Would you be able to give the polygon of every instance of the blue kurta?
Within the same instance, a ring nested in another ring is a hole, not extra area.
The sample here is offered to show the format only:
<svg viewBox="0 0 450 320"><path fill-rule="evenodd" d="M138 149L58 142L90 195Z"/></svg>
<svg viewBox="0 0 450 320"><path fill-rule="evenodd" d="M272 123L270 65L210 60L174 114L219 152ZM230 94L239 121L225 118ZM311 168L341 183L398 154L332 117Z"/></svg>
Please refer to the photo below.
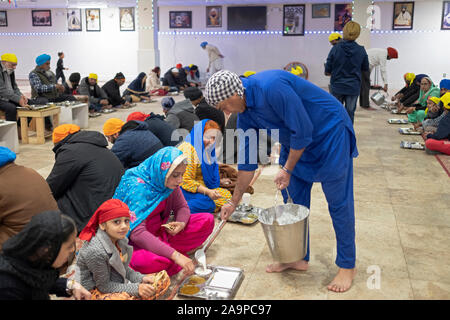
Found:
<svg viewBox="0 0 450 320"><path fill-rule="evenodd" d="M246 79L242 79L245 88L246 110L239 115L237 128L245 131L249 129L279 129L279 141L282 145L280 164L284 165L287 160L290 148L298 150L306 148L293 171L288 189L294 203L310 207L311 188L314 182L320 182L326 197L336 236L337 246L336 264L341 268L354 269L356 259L353 184L353 157L357 156L356 140L352 124L347 112L339 101L322 89L299 77L282 70L271 70L255 74ZM256 144L248 139L241 138L239 157L246 158L243 164L239 158L239 170L254 171L258 164L249 162L250 147L254 148ZM309 261L310 254L308 241L307 253L303 260ZM284 199L287 200L287 192L283 190Z"/></svg>
<svg viewBox="0 0 450 320"><path fill-rule="evenodd" d="M280 164L285 164L290 148L299 150L305 148L304 152L294 170L294 175L306 181L313 182L331 181L341 178L347 168L349 156L357 157L356 139L351 121L346 111L340 102L328 93L310 82L288 72L280 70L267 70L243 79L247 110L239 114L237 127L244 130L251 129L279 129L279 141L282 145L282 151L280 157ZM240 156L246 155L245 160L240 159L239 170L250 171L256 170L257 163L249 163L249 156L247 152L243 153L241 144ZM249 151L249 139L245 139L245 150ZM345 130L349 133L350 139L346 138Z"/></svg>

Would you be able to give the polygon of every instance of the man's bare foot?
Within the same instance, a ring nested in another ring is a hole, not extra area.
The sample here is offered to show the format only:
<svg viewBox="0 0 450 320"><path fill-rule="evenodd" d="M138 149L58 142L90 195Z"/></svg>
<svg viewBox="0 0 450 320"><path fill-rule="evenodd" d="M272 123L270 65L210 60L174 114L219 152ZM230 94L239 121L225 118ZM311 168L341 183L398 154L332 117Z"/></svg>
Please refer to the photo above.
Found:
<svg viewBox="0 0 450 320"><path fill-rule="evenodd" d="M327 286L328 290L339 293L341 293L346 291L351 288L352 282L356 274L356 268L350 269L348 269L340 268L337 274L331 283Z"/></svg>
<svg viewBox="0 0 450 320"><path fill-rule="evenodd" d="M308 267L308 261L302 260L299 261L291 263L277 263L271 264L266 267L266 272L270 273L277 272L281 272L287 269L293 269L303 271L307 271Z"/></svg>

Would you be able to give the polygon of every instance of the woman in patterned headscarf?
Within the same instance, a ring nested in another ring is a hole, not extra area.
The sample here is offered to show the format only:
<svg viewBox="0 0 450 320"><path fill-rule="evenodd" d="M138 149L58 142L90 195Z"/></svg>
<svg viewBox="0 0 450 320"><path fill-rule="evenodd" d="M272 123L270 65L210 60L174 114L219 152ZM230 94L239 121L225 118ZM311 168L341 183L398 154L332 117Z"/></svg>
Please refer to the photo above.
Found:
<svg viewBox="0 0 450 320"><path fill-rule="evenodd" d="M165 147L143 162L139 166L126 171L113 197L122 201L127 204L131 212L131 221L129 239L134 248L130 266L135 270L145 274L166 270L170 276L177 273L182 269L189 273L194 271L194 265L191 259L187 257L186 253L200 246L212 232L214 225L214 217L208 213L200 213L191 216L190 211L180 187L186 167L186 158L179 149L172 147Z"/></svg>

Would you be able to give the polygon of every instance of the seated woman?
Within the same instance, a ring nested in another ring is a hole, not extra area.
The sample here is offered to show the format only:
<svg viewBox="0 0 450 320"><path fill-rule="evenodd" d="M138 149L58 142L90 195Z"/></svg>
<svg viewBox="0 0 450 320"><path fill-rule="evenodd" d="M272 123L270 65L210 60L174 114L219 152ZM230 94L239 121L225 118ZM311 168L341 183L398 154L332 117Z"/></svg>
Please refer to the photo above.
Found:
<svg viewBox="0 0 450 320"><path fill-rule="evenodd" d="M0 256L0 300L50 300L50 294L55 294L60 297L73 297L78 300L87 300L91 298L91 294L77 282L60 277L60 268L69 263L70 257L74 256L77 231L75 223L71 218L58 211L46 211L32 217L31 221L17 234L6 241L3 246L3 250Z"/></svg>
<svg viewBox="0 0 450 320"><path fill-rule="evenodd" d="M146 91L146 85L147 75L143 72L141 72L137 77L137 78L132 81L124 92L123 95L124 96L130 95L132 97L132 101L134 102L138 102L142 100L145 101L151 100L150 94L149 93L147 89Z"/></svg>
<svg viewBox="0 0 450 320"><path fill-rule="evenodd" d="M441 153L445 154L450 155L450 111L450 91L441 97L440 100L445 109L444 113L446 113L439 123L439 124L435 133L423 132L422 137L426 140L425 144L427 153Z"/></svg>
<svg viewBox="0 0 450 320"><path fill-rule="evenodd" d="M79 268L81 284L92 293L92 300L132 300L141 299L150 300L163 293L170 284L170 280L166 273L163 291L156 292L154 285L154 275L144 275L131 269L129 265L132 256L133 248L128 243L126 236L130 228L130 212L128 206L118 199L110 199L102 204L96 211L78 237L85 241L78 255L77 264Z"/></svg>
<svg viewBox="0 0 450 320"><path fill-rule="evenodd" d="M165 147L136 167L126 171L113 197L126 203L131 211L129 240L134 249L130 263L130 267L138 272L146 274L166 270L170 277L182 269L188 274L194 272L194 262L186 256L188 252L198 247L208 238L214 227L214 217L208 213L200 213L192 216L180 188L183 175L186 168L185 156L176 147Z"/></svg>
<svg viewBox="0 0 450 320"><path fill-rule="evenodd" d="M148 78L148 89L151 95L164 96L168 94L169 87L167 86L163 86L161 83L160 76L161 70L158 66L151 70L151 71Z"/></svg>
<svg viewBox="0 0 450 320"><path fill-rule="evenodd" d="M204 212L216 212L231 199L231 193L227 190L220 187L220 179L219 168L215 154L215 137L220 130L219 124L209 119L205 119L193 126L190 133L178 147L188 159L188 165L183 177L182 190L185 198L189 206L191 213Z"/></svg>
<svg viewBox="0 0 450 320"><path fill-rule="evenodd" d="M394 95L392 96L391 101L395 101L397 102L404 97L405 94L414 82L415 76L415 74L413 73L405 73L403 77L405 82L405 86Z"/></svg>
<svg viewBox="0 0 450 320"><path fill-rule="evenodd" d="M403 94L403 97L398 101L397 106L399 112L411 106L416 102L419 97L420 93L420 85L422 78L427 77L429 77L427 75L423 74L418 74L420 75L416 75L412 83L408 88Z"/></svg>
<svg viewBox="0 0 450 320"><path fill-rule="evenodd" d="M419 97L415 104L405 110L408 115L409 122L414 124L418 122L422 122L425 117L425 111L427 107L427 103L428 97L440 97L440 92L439 88L434 85L430 77L423 77L421 81L420 88L420 92Z"/></svg>

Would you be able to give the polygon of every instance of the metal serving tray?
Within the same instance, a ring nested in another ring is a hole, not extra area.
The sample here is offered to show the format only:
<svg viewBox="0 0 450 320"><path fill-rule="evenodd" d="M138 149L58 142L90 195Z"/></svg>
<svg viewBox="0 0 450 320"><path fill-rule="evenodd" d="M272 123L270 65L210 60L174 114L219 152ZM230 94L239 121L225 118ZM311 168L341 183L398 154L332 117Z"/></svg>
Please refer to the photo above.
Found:
<svg viewBox="0 0 450 320"><path fill-rule="evenodd" d="M211 275L202 278L206 279L206 283L195 285L201 290L196 293L191 295L182 293L181 290L189 281L192 276L200 277L198 275L194 275L190 276L184 280L178 289L177 295L192 298L211 300L230 300L234 298L244 278L244 273L242 269L238 268L222 266L207 265L207 268L212 270ZM236 274L236 278L231 288L222 287L218 286L214 286L213 280L215 275L220 271L224 271L234 273Z"/></svg>
<svg viewBox="0 0 450 320"><path fill-rule="evenodd" d="M254 224L254 223L258 222L258 217L262 210L264 210L264 209L256 207L250 206L238 205L234 213L229 217L228 221L232 222L236 222L248 225Z"/></svg>

